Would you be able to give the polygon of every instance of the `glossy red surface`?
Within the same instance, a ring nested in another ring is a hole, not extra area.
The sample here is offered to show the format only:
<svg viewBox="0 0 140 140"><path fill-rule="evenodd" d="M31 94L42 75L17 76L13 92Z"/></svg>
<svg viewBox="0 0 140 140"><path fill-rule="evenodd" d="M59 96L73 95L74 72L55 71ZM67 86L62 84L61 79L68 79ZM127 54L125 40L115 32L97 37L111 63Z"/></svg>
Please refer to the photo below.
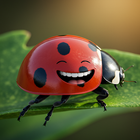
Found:
<svg viewBox="0 0 140 140"><path fill-rule="evenodd" d="M86 39L81 37L71 35L68 35L64 36L57 36L49 38L43 41L34 47L27 55L23 61L21 66L19 72L17 79L17 83L19 86L21 88L27 92L35 94L46 95L69 95L80 94L84 93L89 92L95 89L100 85L102 76L102 68L101 55L99 49L97 54L97 51L93 51L87 46L90 42ZM89 70L93 70L95 71L93 77L88 81L84 84L84 87L81 87L75 84L71 84L62 80L58 75L57 73L58 69L60 71L71 73L79 73L79 68L83 66L85 67ZM47 77L45 84L43 87L37 87L34 82L34 75L35 71L39 68L43 68L46 71ZM57 48L59 43L61 43L63 42L67 43L70 47L70 52L66 55L62 55L59 53ZM68 63L63 62L57 63L57 62L62 60L67 62ZM90 62L91 63L81 61L86 60Z"/></svg>

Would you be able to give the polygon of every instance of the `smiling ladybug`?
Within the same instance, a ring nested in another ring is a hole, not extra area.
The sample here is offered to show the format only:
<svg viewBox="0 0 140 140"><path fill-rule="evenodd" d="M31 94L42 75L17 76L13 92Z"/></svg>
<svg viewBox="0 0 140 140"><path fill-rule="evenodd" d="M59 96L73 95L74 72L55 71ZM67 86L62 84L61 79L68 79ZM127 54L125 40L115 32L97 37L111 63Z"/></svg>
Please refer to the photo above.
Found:
<svg viewBox="0 0 140 140"><path fill-rule="evenodd" d="M118 89L116 85L120 83L121 86L124 81L124 77L125 77L123 68L116 62L114 58L107 53L103 51L94 43L84 38L72 35L64 35L60 36L55 36L47 39L43 41L34 47L27 55L23 61L20 68L17 79L17 83L20 88L27 92L40 95L34 100L30 101L28 106L25 107L18 118L20 121L20 117L24 115L27 110L35 103L39 103L51 95L62 95L61 101L55 102L52 107L52 108L45 119L44 126L50 118L54 108L63 104L69 99L70 95L82 94L93 91L95 93L100 94L97 98L98 103L106 109L106 104L102 100L108 97L109 94L107 90L101 87L100 88L100 84L110 83L115 85L116 89Z"/></svg>

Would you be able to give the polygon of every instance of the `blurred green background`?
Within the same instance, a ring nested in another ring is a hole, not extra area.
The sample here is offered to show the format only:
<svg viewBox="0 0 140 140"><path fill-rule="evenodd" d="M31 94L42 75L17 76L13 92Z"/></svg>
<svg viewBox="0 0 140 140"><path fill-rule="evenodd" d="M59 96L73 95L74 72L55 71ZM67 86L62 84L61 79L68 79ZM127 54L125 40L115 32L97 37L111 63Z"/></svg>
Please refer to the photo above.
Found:
<svg viewBox="0 0 140 140"><path fill-rule="evenodd" d="M55 35L66 34L71 34L81 36L91 40L101 47L102 49L106 48L116 49L133 53L140 54L140 0L69 0L28 0L20 1L18 0L8 1L0 0L0 34L14 30L21 30L21 29L29 31L31 34L31 38L27 44L29 46L33 46L43 40L47 38ZM99 119L95 122L91 122L90 125L85 126L72 134L60 139L100 139L117 139L139 139L140 113L133 111L133 113L124 113L120 115L115 115ZM44 140L45 140L45 133L48 134L50 129L54 129L60 122L58 124L58 118L62 116L69 116L70 114L80 112L82 115L81 111L71 111L56 113L54 114L54 118L51 119L52 123L47 126L48 128L42 128L42 119L44 122L44 115L29 117L24 117L23 122L19 123L12 119L0 120L0 139L5 140L28 139L32 139L31 135L35 135L37 140L40 140L40 135L44 135ZM83 114L88 112L87 110L83 110ZM7 128L11 128L11 131L7 132ZM37 129L33 131L30 130L34 127ZM9 136L5 136L8 132ZM90 111L94 111L92 108Z"/></svg>

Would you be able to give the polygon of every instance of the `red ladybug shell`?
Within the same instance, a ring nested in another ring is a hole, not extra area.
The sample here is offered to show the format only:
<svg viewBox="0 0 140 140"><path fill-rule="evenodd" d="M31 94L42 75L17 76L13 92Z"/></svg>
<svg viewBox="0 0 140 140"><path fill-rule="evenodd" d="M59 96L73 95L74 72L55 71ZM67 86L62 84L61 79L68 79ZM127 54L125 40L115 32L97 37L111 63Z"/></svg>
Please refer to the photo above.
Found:
<svg viewBox="0 0 140 140"><path fill-rule="evenodd" d="M99 48L97 45L86 39L81 37L70 35L66 35L64 36L55 36L47 39L35 46L27 55L23 61L20 68L17 79L17 83L19 87L27 92L35 94L44 95L71 95L80 94L84 93L89 92L95 89L100 85L102 77L102 68L101 53ZM71 77L68 76L71 75Z"/></svg>

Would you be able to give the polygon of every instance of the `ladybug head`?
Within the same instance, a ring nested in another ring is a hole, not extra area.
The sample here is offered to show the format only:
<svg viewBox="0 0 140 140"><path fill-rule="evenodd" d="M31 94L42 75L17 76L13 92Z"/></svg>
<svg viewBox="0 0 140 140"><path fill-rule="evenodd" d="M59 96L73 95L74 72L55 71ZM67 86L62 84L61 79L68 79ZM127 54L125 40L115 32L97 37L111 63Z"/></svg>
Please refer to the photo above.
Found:
<svg viewBox="0 0 140 140"><path fill-rule="evenodd" d="M123 86L121 85L125 82L135 82L136 84L136 81L126 81L125 78L125 72L132 67L134 67L134 65L133 65L129 67L125 70L121 67L120 68L120 85Z"/></svg>

